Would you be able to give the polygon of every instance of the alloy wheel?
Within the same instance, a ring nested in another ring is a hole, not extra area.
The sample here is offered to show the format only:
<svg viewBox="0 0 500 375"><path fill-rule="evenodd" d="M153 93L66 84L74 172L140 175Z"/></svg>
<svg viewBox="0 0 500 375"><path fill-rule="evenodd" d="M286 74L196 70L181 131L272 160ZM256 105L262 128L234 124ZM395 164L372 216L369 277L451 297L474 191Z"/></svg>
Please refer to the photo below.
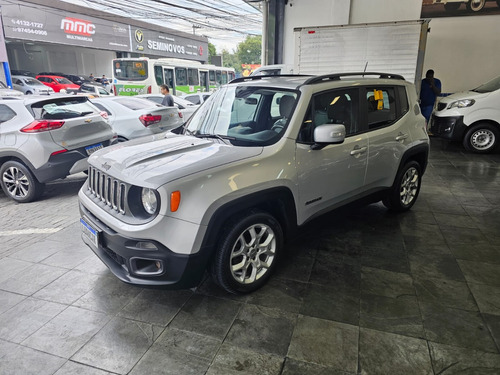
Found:
<svg viewBox="0 0 500 375"><path fill-rule="evenodd" d="M11 166L4 171L2 178L6 188L8 192L12 197L17 198L25 198L29 193L30 186L30 182L27 176L17 167Z"/></svg>
<svg viewBox="0 0 500 375"><path fill-rule="evenodd" d="M401 182L400 195L401 203L405 206L409 206L415 198L418 192L419 182L419 173L417 169L412 167L407 170L404 175Z"/></svg>
<svg viewBox="0 0 500 375"><path fill-rule="evenodd" d="M230 261L231 274L235 280L242 284L251 284L263 277L269 270L274 261L277 245L275 234L271 228L264 224L254 224L246 229L237 239L231 252Z"/></svg>

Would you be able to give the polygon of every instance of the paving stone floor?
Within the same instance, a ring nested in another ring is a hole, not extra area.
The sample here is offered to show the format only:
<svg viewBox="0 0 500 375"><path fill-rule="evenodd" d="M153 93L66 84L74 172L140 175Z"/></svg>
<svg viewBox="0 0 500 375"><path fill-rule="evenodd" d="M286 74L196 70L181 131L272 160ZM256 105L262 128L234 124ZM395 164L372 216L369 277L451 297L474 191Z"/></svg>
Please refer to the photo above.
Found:
<svg viewBox="0 0 500 375"><path fill-rule="evenodd" d="M147 290L125 285L112 276L80 239L78 219L77 192L86 177L81 174L48 185L46 193L39 202L16 205L0 193L0 374L14 375L131 374L282 375L416 374L499 374L500 365L500 153L484 156L465 153L459 145L443 146L438 140L432 140L432 154L418 202L410 212L399 215L388 213L381 204L342 209L309 223L288 246L282 263L268 285L254 294L238 297L221 292L208 278L198 289L175 291Z"/></svg>

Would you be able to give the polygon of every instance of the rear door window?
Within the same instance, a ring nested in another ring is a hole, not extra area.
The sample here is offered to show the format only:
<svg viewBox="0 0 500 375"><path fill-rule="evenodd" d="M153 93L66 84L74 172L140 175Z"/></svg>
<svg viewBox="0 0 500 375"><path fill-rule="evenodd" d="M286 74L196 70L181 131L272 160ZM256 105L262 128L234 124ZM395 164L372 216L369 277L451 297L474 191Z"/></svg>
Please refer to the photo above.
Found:
<svg viewBox="0 0 500 375"><path fill-rule="evenodd" d="M2 104L0 104L0 123L2 123L10 120L16 116L16 112L14 112L11 108L6 105Z"/></svg>
<svg viewBox="0 0 500 375"><path fill-rule="evenodd" d="M394 87L371 87L366 89L367 119L368 127L370 130L390 125L396 121L397 115L395 95L395 91Z"/></svg>

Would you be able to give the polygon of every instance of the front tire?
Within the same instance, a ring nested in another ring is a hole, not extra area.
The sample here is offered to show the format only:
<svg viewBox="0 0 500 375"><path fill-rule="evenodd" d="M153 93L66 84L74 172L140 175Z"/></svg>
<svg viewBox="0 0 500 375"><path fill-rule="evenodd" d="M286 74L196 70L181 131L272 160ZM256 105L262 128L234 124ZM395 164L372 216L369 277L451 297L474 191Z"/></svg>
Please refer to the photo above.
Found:
<svg viewBox="0 0 500 375"><path fill-rule="evenodd" d="M469 2L467 2L466 6L469 11L476 12L480 11L484 8L486 0L469 0Z"/></svg>
<svg viewBox="0 0 500 375"><path fill-rule="evenodd" d="M22 163L15 161L7 161L0 167L0 183L5 194L15 201L21 203L31 202L39 198L43 192L44 188L44 184L40 183L28 168Z"/></svg>
<svg viewBox="0 0 500 375"><path fill-rule="evenodd" d="M283 234L280 224L274 217L267 213L253 210L229 219L220 237L218 247L211 266L212 278L217 284L228 292L236 294L249 293L258 289L264 285L272 274L283 245Z"/></svg>
<svg viewBox="0 0 500 375"><path fill-rule="evenodd" d="M498 141L500 137L500 132L499 128L491 124L487 123L480 123L470 128L466 133L463 141L463 145L467 151L478 153L488 153L494 150L498 144Z"/></svg>
<svg viewBox="0 0 500 375"><path fill-rule="evenodd" d="M399 212L403 212L408 210L413 206L417 199L420 190L422 174L420 164L415 161L409 161L398 173L394 183L387 195L382 201L385 206L392 211Z"/></svg>

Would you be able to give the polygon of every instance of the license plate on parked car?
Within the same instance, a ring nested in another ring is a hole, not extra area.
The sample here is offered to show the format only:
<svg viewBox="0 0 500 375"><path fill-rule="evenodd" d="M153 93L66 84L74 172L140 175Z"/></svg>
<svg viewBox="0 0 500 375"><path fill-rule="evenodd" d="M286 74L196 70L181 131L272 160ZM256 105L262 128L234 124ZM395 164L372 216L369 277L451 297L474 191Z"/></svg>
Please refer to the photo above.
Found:
<svg viewBox="0 0 500 375"><path fill-rule="evenodd" d="M80 218L81 228L83 235L88 239L97 247L98 247L99 241L99 231L94 228L82 218Z"/></svg>
<svg viewBox="0 0 500 375"><path fill-rule="evenodd" d="M85 149L87 153L89 156L93 153L103 148L104 147L102 143L98 143L100 144L97 144L85 147Z"/></svg>

